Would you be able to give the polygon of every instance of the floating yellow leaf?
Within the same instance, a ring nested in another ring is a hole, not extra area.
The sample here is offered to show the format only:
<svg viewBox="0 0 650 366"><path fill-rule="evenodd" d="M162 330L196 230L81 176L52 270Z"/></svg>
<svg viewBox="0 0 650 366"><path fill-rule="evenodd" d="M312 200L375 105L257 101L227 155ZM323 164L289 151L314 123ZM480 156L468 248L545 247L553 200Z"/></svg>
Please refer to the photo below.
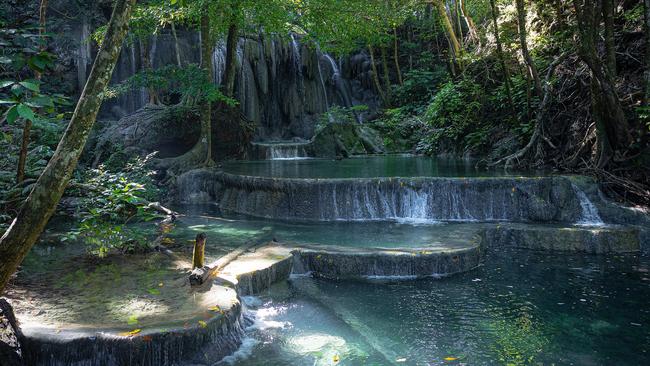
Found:
<svg viewBox="0 0 650 366"><path fill-rule="evenodd" d="M458 359L459 358L448 356L450 357L445 357L444 360L447 361L454 361Z"/></svg>
<svg viewBox="0 0 650 366"><path fill-rule="evenodd" d="M128 337L131 337L140 333L141 331L141 329L135 329L133 330L128 332L124 332L118 334L121 336Z"/></svg>
<svg viewBox="0 0 650 366"><path fill-rule="evenodd" d="M334 355L333 357L333 361L334 363L338 363L340 360L340 359L339 355Z"/></svg>
<svg viewBox="0 0 650 366"><path fill-rule="evenodd" d="M222 309L217 305L213 306L208 309L211 311L222 313L223 313Z"/></svg>
<svg viewBox="0 0 650 366"><path fill-rule="evenodd" d="M198 323L200 327L205 328L207 327L207 323L205 321L201 320L199 320Z"/></svg>
<svg viewBox="0 0 650 366"><path fill-rule="evenodd" d="M160 287L163 287L164 286L163 282L161 282L157 285Z"/></svg>

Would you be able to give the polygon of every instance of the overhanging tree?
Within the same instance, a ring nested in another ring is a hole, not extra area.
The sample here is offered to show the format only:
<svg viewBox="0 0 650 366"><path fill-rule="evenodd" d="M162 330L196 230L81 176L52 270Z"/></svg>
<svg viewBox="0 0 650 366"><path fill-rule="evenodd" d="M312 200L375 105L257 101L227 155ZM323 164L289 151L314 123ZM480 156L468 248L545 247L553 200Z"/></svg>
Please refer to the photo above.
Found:
<svg viewBox="0 0 650 366"><path fill-rule="evenodd" d="M129 18L136 0L117 0L103 41L86 84L82 92L71 120L55 152L10 226L0 240L0 293L4 290L10 278L36 241L53 213L66 187L84 147L102 102L102 93L109 82L128 29Z"/></svg>

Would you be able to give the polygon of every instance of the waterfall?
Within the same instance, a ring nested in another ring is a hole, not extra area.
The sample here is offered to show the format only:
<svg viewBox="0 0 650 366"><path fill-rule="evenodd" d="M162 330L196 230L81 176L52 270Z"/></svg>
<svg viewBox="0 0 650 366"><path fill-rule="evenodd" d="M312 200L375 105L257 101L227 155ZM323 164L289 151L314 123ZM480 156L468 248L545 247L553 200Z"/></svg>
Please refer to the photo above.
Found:
<svg viewBox="0 0 650 366"><path fill-rule="evenodd" d="M270 159L273 160L292 160L303 159L308 158L305 149L304 144L274 144L269 147Z"/></svg>
<svg viewBox="0 0 650 366"><path fill-rule="evenodd" d="M580 225L589 226L603 226L604 224L595 206L581 189L573 183L570 183L579 201L581 207L582 213L580 220L576 224Z"/></svg>
<svg viewBox="0 0 650 366"><path fill-rule="evenodd" d="M294 67L297 72L298 86L298 90L304 101L304 78L302 70L302 61L300 47L298 43L295 38L293 32L290 36L293 53Z"/></svg>
<svg viewBox="0 0 650 366"><path fill-rule="evenodd" d="M87 69L88 65L91 61L91 47L90 30L88 22L84 16L83 20L77 60L77 76L79 92L81 92L85 85L87 77Z"/></svg>
<svg viewBox="0 0 650 366"><path fill-rule="evenodd" d="M331 66L332 70L332 79L334 82L338 96L345 107L352 107L353 105L352 99L350 95L350 89L349 85L346 85L346 82L341 76L340 68L334 60L329 54L324 54L324 56L329 62ZM360 115L355 111L353 111L354 116L358 123L362 122Z"/></svg>

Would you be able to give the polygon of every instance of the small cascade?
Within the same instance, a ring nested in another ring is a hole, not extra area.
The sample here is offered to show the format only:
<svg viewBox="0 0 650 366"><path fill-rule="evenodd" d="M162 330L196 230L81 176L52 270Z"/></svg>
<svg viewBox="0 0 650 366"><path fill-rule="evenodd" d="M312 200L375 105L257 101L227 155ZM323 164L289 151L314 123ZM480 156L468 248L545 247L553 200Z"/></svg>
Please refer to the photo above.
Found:
<svg viewBox="0 0 650 366"><path fill-rule="evenodd" d="M307 151L307 146L310 144L306 142L287 142L281 143L276 142L272 143L252 143L253 153L256 159L277 160L298 160L310 158Z"/></svg>
<svg viewBox="0 0 650 366"><path fill-rule="evenodd" d="M324 99L325 110L324 113L327 113L329 121L330 123L334 122L332 116L328 113L330 106L328 99L327 89L324 81L322 69L320 60L323 55L319 48L317 48L317 61L316 59L317 66L318 76L320 80L320 83L322 87L322 91Z"/></svg>
<svg viewBox="0 0 650 366"><path fill-rule="evenodd" d="M599 214L597 209L593 203L589 199L583 191L572 182L572 187L579 201L582 212L581 219L575 224L586 226L603 226L604 223Z"/></svg>

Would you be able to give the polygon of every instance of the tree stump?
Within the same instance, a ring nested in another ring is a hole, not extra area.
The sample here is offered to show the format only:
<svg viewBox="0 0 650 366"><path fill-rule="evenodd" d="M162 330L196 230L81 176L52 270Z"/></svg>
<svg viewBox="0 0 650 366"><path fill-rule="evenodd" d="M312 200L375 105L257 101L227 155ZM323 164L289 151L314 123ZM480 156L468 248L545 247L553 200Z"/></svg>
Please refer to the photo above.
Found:
<svg viewBox="0 0 650 366"><path fill-rule="evenodd" d="M205 233L199 233L196 237L193 252L193 264L192 269L204 267L205 245L207 237Z"/></svg>

